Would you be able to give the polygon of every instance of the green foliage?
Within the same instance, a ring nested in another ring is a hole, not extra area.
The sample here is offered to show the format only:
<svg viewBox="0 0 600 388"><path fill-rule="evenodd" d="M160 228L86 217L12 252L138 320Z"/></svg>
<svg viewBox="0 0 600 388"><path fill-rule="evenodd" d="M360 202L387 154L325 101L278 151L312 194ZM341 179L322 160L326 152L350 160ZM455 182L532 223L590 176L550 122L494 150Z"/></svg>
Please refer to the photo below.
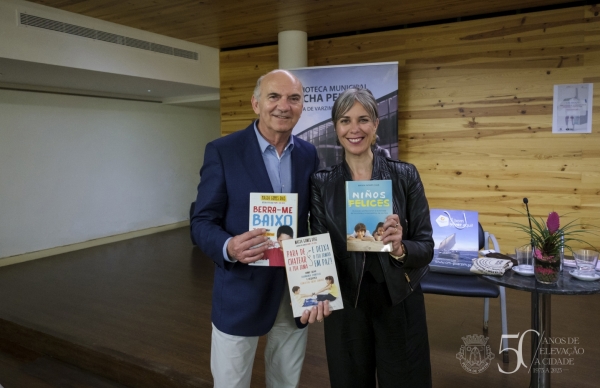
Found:
<svg viewBox="0 0 600 388"><path fill-rule="evenodd" d="M539 221L535 217L531 217L531 231L528 224L524 225L512 222L508 223L513 225L530 236L533 245L542 255L549 256L557 256L563 248L573 251L570 243L575 242L584 244L595 250L597 249L580 237L587 234L597 235L590 230L576 229L575 219L562 227L558 227L554 233L550 232L547 227L547 223L541 217ZM521 211L512 209L526 216L528 215ZM560 236L564 236L563 240Z"/></svg>

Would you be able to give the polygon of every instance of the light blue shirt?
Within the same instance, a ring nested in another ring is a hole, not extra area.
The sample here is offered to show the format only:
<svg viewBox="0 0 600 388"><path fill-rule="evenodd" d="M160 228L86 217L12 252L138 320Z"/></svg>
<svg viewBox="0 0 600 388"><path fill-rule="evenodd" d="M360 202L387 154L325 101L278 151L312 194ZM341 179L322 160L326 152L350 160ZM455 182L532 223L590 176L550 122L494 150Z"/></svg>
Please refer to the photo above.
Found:
<svg viewBox="0 0 600 388"><path fill-rule="evenodd" d="M292 178L291 157L291 153L294 147L293 136L290 136L287 144L281 156L279 156L275 147L265 140L258 130L255 122L254 127L265 166L275 193L287 193L291 192Z"/></svg>
<svg viewBox="0 0 600 388"><path fill-rule="evenodd" d="M254 130L257 137L263 160L265 166L272 186L275 193L287 193L291 192L292 184L292 172L291 153L294 147L293 135L290 135L288 143L285 147L281 157L277 152L274 146L269 143L260 133L257 127L258 120L254 122ZM225 241L223 248L223 255L226 261L232 262L227 253L227 246L230 238Z"/></svg>

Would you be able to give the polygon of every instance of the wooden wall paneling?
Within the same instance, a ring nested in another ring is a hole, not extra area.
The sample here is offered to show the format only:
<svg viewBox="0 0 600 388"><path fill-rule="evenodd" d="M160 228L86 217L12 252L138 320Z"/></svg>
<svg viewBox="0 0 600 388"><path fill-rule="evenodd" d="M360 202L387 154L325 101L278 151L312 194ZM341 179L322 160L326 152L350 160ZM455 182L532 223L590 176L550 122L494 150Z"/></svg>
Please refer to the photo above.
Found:
<svg viewBox="0 0 600 388"><path fill-rule="evenodd" d="M524 209L522 198L529 197L532 215L543 218L552 210L564 216L564 222L576 219L600 227L600 111L600 19L592 5L573 8L393 31L320 40L309 43L309 63L316 66L387 61L399 61L399 150L401 159L416 165L420 172L431 207L478 210L483 226L498 237L503 252L514 252L514 247L527 242L527 237L519 234L508 222L527 223L526 218L516 211ZM592 134L552 134L553 86L558 84L589 82L596 84ZM591 243L600 248L600 236L588 236ZM222 60L222 75L234 70L224 70L233 65Z"/></svg>
<svg viewBox="0 0 600 388"><path fill-rule="evenodd" d="M225 135L247 127L257 116L252 109L250 101L257 79L262 75L278 67L278 46L267 46L259 48L221 52L220 57L220 82L221 96L220 101L221 123L221 134Z"/></svg>
<svg viewBox="0 0 600 388"><path fill-rule="evenodd" d="M593 25L592 24L584 33L584 41L587 42L596 42L600 40L600 27Z"/></svg>
<svg viewBox="0 0 600 388"><path fill-rule="evenodd" d="M581 56L591 48L580 44L581 39L575 39L571 28L569 41L562 39L557 44L574 43L568 48L558 48L549 54L555 56L561 52L575 54L562 63L571 68L567 71L551 69L548 75L556 74L545 88L544 95L540 96L540 90L535 90L531 95L535 97L522 104L526 110L522 117L514 116L508 108L502 105L505 101L482 99L478 102L471 100L470 96L483 97L481 88L484 84L487 90L494 91L494 95L501 95L498 91L508 88L510 93L518 88L512 86L527 83L543 77L547 64L538 65L534 61L540 60L523 51L518 56L528 61L514 67L514 54L510 59L512 63L505 67L532 68L533 72L501 72L495 69L504 69L506 62L480 63L470 65L468 71L477 71L478 77L464 76L462 82L460 70L467 66L459 64L452 67L459 73L452 73L453 78L447 78L449 72L447 65L433 71L426 69L413 71L413 63L420 64L427 61L407 60L405 71L412 75L406 84L411 91L418 90L414 94L423 96L419 89L427 89L429 98L406 98L406 106L401 106L400 121L406 120L406 145L400 147L401 155L416 156L413 162L418 165L433 153L450 162L449 174L439 182L441 167L421 173L423 178L429 198L441 199L445 204L464 205L478 203L474 209L481 211L482 204L487 211L494 212L494 199L481 196L490 203L481 203L468 196L465 191L481 190L479 180L467 171L481 169L481 162L475 163L470 168L468 156L446 150L451 149L463 149L465 154L474 153L484 154L488 148L493 152L489 155L480 155L488 160L489 168L506 169L509 173L500 177L491 173L489 178L497 183L493 188L502 192L501 208L506 207L506 199L512 197L518 204L523 196L520 192L527 191L541 197L546 191L555 194L537 202L543 202L562 213L571 211L579 206L581 197L571 193L581 186L581 173L566 173L563 169L572 168L573 157L581 159L583 154L582 148L588 144L593 149L597 148L593 142L581 142L595 135L551 135L553 84L583 82L582 74L595 74L598 68L582 68ZM456 116L456 111L444 113L439 110L445 101L435 98L438 92L445 96L452 96L453 100L446 103L446 107L460 105L475 118L467 123L450 119L441 124L435 117ZM458 128L470 126L482 131L485 124L511 135L512 139L497 136L473 135L467 130L457 130ZM529 151L524 155L514 157L514 142L524 139L517 137L520 132L531 133L530 145L520 151ZM531 174L510 173L511 166L517 166L517 171L521 170L522 162L528 163ZM513 120L508 129L494 124L493 119ZM427 121L422 127L438 126L440 133L425 128L419 133L419 125L415 122ZM462 160L467 159L459 176L451 176L458 173L457 164ZM459 188L463 189L458 200L452 201L447 197L455 197ZM454 58L460 58L463 50L455 50ZM501 233L512 234L509 228L501 227ZM594 184L598 185L597 175L588 179ZM490 102L493 109L480 109ZM541 106L530 106L533 101L541 102ZM506 164L494 166L493 159ZM524 93L520 92L513 97L522 99ZM545 56L551 51L538 49ZM531 120L533 114L537 115L537 123ZM465 85L460 90L456 90L457 84ZM429 86L443 84L442 88ZM492 122L482 123L486 118ZM415 118L415 112L422 114ZM501 60L501 55L493 55ZM414 74L420 71L427 74ZM486 83L480 80L491 79ZM514 125L518 120L523 123ZM483 52L480 58L486 58ZM486 67L483 71L477 67ZM469 94L463 97L460 93ZM590 47L597 51L597 47Z"/></svg>

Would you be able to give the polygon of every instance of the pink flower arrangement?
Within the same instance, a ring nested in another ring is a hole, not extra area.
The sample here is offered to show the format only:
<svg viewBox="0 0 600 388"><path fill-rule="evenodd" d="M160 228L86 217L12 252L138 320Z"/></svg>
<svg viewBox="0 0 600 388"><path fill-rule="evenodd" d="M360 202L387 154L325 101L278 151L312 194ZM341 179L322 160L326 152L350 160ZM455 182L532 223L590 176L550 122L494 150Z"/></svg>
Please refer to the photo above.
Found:
<svg viewBox="0 0 600 388"><path fill-rule="evenodd" d="M571 249L567 242L576 241L588 245L586 242L577 237L585 233L593 233L586 230L574 229L574 220L561 227L560 222L560 216L555 212L550 212L545 222L541 220L531 217L531 231L529 226L514 223L514 225L530 236L534 251L534 257L538 259L544 259L548 260L559 257L561 252L564 248Z"/></svg>
<svg viewBox="0 0 600 388"><path fill-rule="evenodd" d="M544 256L541 251L536 248L535 248L533 252L535 258L542 261L550 261L555 257L553 256Z"/></svg>
<svg viewBox="0 0 600 388"><path fill-rule="evenodd" d="M541 267L537 267L539 268L536 268L536 272L540 274L541 275L545 275L547 276L554 275L554 269Z"/></svg>
<svg viewBox="0 0 600 388"><path fill-rule="evenodd" d="M531 217L529 226L513 223L520 229L525 232L530 236L532 245L534 249L533 254L535 258L534 272L538 281L546 283L553 283L557 281L559 274L561 255L561 251L565 248L572 250L567 243L573 241L590 245L577 237L584 233L593 233L586 230L574 229L574 220L561 227L560 220L560 216L555 212L550 212L545 222Z"/></svg>
<svg viewBox="0 0 600 388"><path fill-rule="evenodd" d="M547 228L550 234L554 234L555 233L559 230L560 226L560 222L559 215L555 212L551 212L548 217L548 218L546 222Z"/></svg>

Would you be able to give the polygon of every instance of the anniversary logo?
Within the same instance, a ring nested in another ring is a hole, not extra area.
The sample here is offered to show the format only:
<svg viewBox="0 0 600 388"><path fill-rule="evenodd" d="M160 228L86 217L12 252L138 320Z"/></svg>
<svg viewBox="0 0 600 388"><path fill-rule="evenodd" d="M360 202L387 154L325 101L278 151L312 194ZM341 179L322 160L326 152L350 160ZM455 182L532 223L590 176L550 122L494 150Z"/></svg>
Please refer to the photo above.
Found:
<svg viewBox="0 0 600 388"><path fill-rule="evenodd" d="M499 349L499 353L506 351L513 353L516 358L516 364L513 370L506 370L497 362L498 372L505 374L514 374L522 367L529 369L529 373L563 373L569 370L570 366L576 365L577 358L586 353L578 337L549 337L539 333L535 330L530 329L521 333L501 335L501 341L505 338L519 340L516 348L508 347ZM464 370L473 374L478 374L486 371L495 356L487 342L489 338L482 335L473 334L462 337L463 344L456 356ZM529 365L525 361L523 353L523 344L529 345L525 338L527 334L541 337L539 346L536 350Z"/></svg>
<svg viewBox="0 0 600 388"><path fill-rule="evenodd" d="M510 374L517 372L521 366L528 368L523 359L523 342L525 335L529 332L533 335L541 336L539 346L532 358L534 358L530 366L531 371L541 373L562 373L568 370L568 366L574 366L576 361L577 356L582 355L586 352L580 343L579 337L549 337L539 333L535 330L531 329L519 334L511 334L503 335L502 338L519 338L518 349L511 348L501 349L501 352L505 350L514 352L517 358L517 363L515 369L511 371L504 371L498 363L498 369L501 373Z"/></svg>

